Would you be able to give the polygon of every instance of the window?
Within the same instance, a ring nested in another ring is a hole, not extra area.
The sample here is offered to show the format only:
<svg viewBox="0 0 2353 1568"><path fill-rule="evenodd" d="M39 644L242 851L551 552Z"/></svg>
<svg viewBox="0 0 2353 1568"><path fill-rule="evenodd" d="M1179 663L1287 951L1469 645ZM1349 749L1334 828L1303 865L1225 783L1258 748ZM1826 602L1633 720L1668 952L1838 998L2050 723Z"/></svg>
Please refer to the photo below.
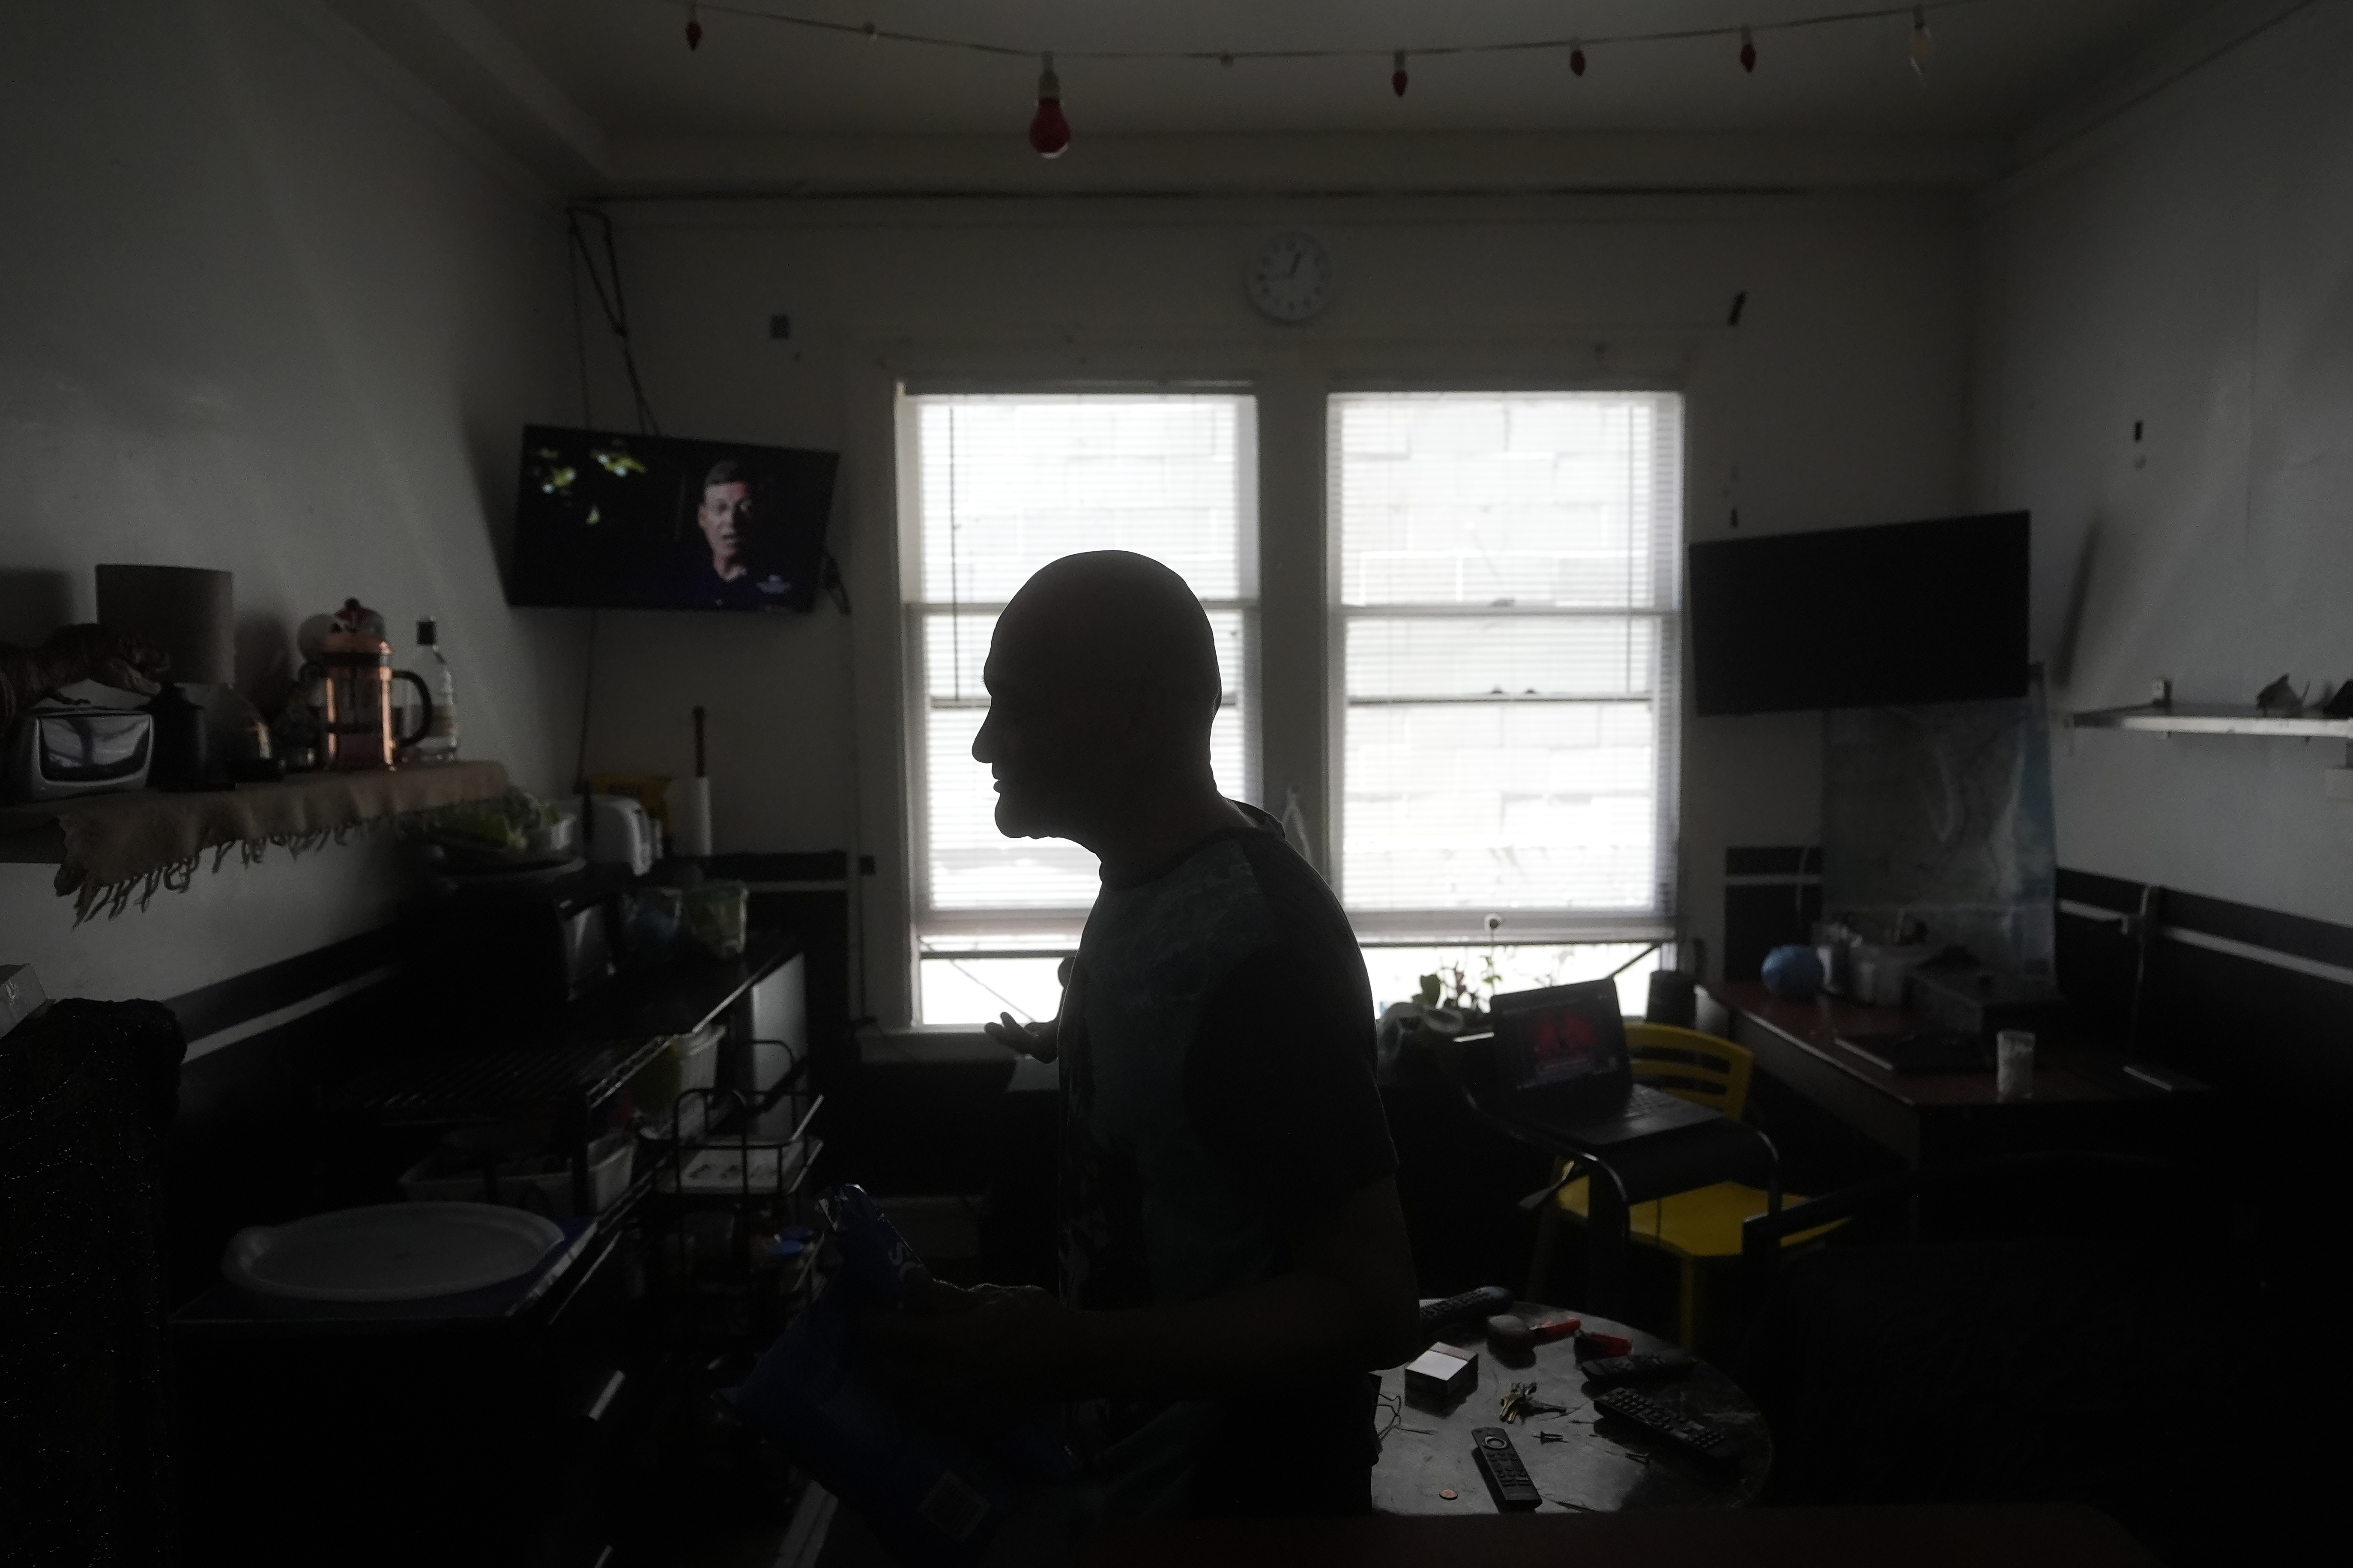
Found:
<svg viewBox="0 0 2353 1568"><path fill-rule="evenodd" d="M1482 942L1487 914L1503 915L1506 942L1646 941L1670 934L1674 873L1682 400L1672 394L1373 394L1334 396L1329 405L1329 506L1338 578L1335 664L1342 713L1336 886L1366 943Z"/></svg>
<svg viewBox="0 0 2353 1568"><path fill-rule="evenodd" d="M990 774L969 752L988 703L981 674L997 613L1034 570L1069 552L1113 547L1149 554L1179 572L1208 608L1219 648L1225 692L1211 738L1219 785L1235 798L1257 799L1251 702L1257 555L1254 400L1242 395L918 395L902 399L899 424L918 563L909 612L910 751L918 794L913 828L917 1021L933 1024L981 1022L1007 1009L1025 1016L1050 1016L1059 1001L1055 966L1072 949L1098 885L1093 857L1068 842L1005 838L996 830Z"/></svg>
<svg viewBox="0 0 2353 1568"><path fill-rule="evenodd" d="M1423 975L1438 974L1441 997L1451 998L1459 984L1483 1005L1489 995L1609 977L1616 981L1622 1012L1639 1017L1647 1007L1649 976L1662 966L1658 944L1652 942L1565 943L1527 943L1503 940L1493 945L1367 945L1364 953L1376 1009L1419 995Z"/></svg>

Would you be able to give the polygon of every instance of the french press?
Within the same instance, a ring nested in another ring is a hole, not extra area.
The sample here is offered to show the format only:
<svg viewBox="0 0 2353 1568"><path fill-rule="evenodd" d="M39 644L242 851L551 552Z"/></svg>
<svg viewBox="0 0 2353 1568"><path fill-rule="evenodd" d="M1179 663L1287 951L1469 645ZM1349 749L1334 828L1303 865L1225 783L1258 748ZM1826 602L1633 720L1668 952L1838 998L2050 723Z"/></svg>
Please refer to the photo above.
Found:
<svg viewBox="0 0 2353 1568"><path fill-rule="evenodd" d="M393 767L400 748L414 744L427 733L434 713L431 695L427 684L417 673L390 668L391 646L385 638L366 632L337 631L322 637L318 668L324 688L322 720L324 766L332 771L384 770ZM413 731L400 736L395 734L392 685L396 679L409 681L417 689L418 707Z"/></svg>

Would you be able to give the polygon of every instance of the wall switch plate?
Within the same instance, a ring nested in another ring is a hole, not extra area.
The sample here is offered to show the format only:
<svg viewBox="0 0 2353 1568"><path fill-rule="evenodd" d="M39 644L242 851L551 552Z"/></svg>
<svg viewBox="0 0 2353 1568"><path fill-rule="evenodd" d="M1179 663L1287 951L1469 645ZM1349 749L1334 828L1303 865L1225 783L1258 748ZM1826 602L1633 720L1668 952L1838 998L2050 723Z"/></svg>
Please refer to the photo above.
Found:
<svg viewBox="0 0 2353 1568"><path fill-rule="evenodd" d="M2353 802L2353 767L2337 767L2324 770L2324 783L2325 795L2328 800Z"/></svg>

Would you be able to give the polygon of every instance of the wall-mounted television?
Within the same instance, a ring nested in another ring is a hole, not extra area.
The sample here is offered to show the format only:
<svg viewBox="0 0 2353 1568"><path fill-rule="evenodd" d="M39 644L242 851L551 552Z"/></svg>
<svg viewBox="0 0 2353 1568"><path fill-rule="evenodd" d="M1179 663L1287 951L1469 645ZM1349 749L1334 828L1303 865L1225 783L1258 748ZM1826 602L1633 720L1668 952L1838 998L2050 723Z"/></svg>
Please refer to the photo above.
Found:
<svg viewBox="0 0 2353 1568"><path fill-rule="evenodd" d="M2021 697L2029 680L2030 515L2015 512L1694 543L1688 548L1688 600L1694 657L1694 708L1701 716Z"/></svg>
<svg viewBox="0 0 2353 1568"><path fill-rule="evenodd" d="M839 454L822 451L532 425L524 429L509 603L518 605L754 611L810 608L819 586Z"/></svg>

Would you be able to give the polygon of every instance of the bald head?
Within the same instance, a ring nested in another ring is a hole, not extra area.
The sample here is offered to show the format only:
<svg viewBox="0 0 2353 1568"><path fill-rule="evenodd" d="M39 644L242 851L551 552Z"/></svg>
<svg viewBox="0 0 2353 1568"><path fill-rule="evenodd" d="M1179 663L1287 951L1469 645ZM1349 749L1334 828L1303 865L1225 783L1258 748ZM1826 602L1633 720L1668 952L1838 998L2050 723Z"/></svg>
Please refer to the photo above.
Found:
<svg viewBox="0 0 2353 1568"><path fill-rule="evenodd" d="M1214 637L1206 613L1178 574L1147 556L1123 551L1097 551L1062 557L1038 571L1010 602L999 624L999 647L1010 637L1055 660L1070 672L1092 682L1155 688L1167 700L1167 719L1206 738L1220 696L1220 679Z"/></svg>
<svg viewBox="0 0 2353 1568"><path fill-rule="evenodd" d="M1120 801L1176 773L1211 788L1208 742L1221 694L1217 649L1207 616L1181 577L1157 561L1128 552L1102 551L1064 557L1038 571L1014 597L998 620L985 673L993 705L974 747L975 758L990 764L997 779L999 827L1014 835L1077 837L1076 820L1118 808Z"/></svg>

